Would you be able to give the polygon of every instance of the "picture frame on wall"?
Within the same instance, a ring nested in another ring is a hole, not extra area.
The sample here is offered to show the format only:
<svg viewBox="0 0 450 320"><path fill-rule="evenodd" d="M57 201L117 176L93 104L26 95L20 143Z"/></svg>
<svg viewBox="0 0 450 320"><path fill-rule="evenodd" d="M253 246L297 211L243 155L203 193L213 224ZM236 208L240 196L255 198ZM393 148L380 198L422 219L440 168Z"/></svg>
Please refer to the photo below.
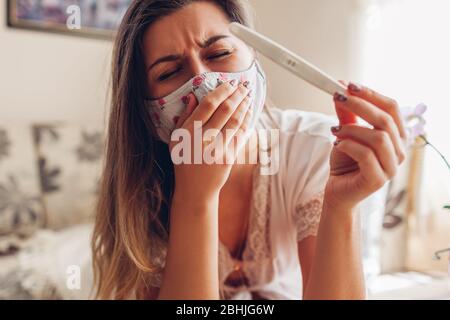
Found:
<svg viewBox="0 0 450 320"><path fill-rule="evenodd" d="M132 0L7 0L7 23L9 27L15 28L79 36L103 39L112 39L128 7Z"/></svg>

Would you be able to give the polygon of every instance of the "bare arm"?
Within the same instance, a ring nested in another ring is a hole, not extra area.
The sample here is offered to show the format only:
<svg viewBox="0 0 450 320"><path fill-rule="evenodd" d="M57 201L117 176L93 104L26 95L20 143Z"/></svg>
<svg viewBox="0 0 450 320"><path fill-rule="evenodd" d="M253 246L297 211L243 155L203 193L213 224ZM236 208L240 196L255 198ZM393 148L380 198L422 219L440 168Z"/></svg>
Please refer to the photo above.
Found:
<svg viewBox="0 0 450 320"><path fill-rule="evenodd" d="M342 212L338 213L324 207L317 237L309 237L299 243L299 257L302 264L302 272L304 279L304 299L365 299L365 288L360 249L359 242L359 236L360 232L358 215L350 213L346 213Z"/></svg>
<svg viewBox="0 0 450 320"><path fill-rule="evenodd" d="M355 84L350 84L345 95L337 93L334 97L335 105L341 124L330 129L337 138L331 153L330 164L330 174L325 189L324 203L317 238L311 245L316 248L305 250L307 257L303 257L301 251L303 244L299 244L299 254L308 267L305 294L305 299L365 299L365 288L359 243L360 230L357 209L359 203L379 189L396 174L398 166L405 160L405 145L406 133L397 103L393 100L365 87ZM354 115L359 116L373 127L362 126L357 123L347 123L345 119L354 119Z"/></svg>
<svg viewBox="0 0 450 320"><path fill-rule="evenodd" d="M174 165L175 181L175 189L170 212L170 225L168 249L164 274L159 294L157 299L219 299L218 250L218 221L219 193L229 176L233 161L216 161L212 164L202 161L195 164L192 157L189 161ZM179 130L175 133L189 133L191 151L187 154L204 156L202 150L211 145L222 144L222 149L215 150L216 159L229 160L235 160L229 157L228 152L233 145L231 142L236 136L227 134L224 140L214 140L221 139L222 135L207 138L202 136L203 143L200 150L193 138L199 134L196 124L200 123L203 129L215 129L220 132L230 130L236 133L245 131L249 124L251 113L249 91L243 84L238 84L234 80L221 85L209 94L198 104L192 92L185 112L178 121L177 126ZM178 144L178 141L172 141L170 145L171 153Z"/></svg>
<svg viewBox="0 0 450 320"><path fill-rule="evenodd" d="M164 276L158 299L219 299L218 262L218 196L210 200L188 201L181 201L175 195L172 206L169 245Z"/></svg>

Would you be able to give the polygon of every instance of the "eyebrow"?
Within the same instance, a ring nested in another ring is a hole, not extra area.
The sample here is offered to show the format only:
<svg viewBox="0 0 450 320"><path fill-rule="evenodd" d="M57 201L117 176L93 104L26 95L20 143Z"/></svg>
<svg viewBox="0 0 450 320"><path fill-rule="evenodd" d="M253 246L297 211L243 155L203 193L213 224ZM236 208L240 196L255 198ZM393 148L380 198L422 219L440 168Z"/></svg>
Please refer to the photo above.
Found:
<svg viewBox="0 0 450 320"><path fill-rule="evenodd" d="M171 54L172 55L167 55L159 58L153 63L148 67L147 72L160 63L174 61L179 60L183 57L181 55L177 55ZM230 36L226 35L216 35L211 37L204 42L199 44L202 49L204 49L210 46L214 43L224 38L228 38Z"/></svg>

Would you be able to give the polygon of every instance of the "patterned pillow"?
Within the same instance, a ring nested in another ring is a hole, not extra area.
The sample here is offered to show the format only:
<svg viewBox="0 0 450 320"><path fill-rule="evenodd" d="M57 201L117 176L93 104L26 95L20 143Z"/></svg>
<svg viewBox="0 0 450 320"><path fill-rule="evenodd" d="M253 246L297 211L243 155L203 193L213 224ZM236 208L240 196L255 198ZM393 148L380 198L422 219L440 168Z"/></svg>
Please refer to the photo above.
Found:
<svg viewBox="0 0 450 320"><path fill-rule="evenodd" d="M31 126L26 124L5 123L0 125L0 235L13 234L21 236L29 236L37 229L41 227L44 223L45 212L41 196L37 167L35 165L35 151L32 138Z"/></svg>
<svg viewBox="0 0 450 320"><path fill-rule="evenodd" d="M46 210L46 227L52 229L60 229L71 225L90 221L95 211L95 206L97 198L98 186L101 170L104 138L102 130L92 125L84 125L55 123L51 124L35 125L33 131L38 153L38 165L42 192Z"/></svg>

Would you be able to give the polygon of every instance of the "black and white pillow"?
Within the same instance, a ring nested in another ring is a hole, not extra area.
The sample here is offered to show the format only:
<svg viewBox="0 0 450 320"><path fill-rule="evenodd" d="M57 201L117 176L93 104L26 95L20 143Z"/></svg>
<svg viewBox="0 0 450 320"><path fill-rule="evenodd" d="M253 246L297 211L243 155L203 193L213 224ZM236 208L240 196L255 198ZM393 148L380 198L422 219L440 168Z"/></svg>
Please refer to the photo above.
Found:
<svg viewBox="0 0 450 320"><path fill-rule="evenodd" d="M36 156L31 131L31 126L27 124L4 123L0 123L0 235L9 235L13 234L21 236L29 236L45 224L45 210L41 196L39 178L35 160Z"/></svg>
<svg viewBox="0 0 450 320"><path fill-rule="evenodd" d="M97 198L99 181L103 156L104 136L101 128L91 125L84 125L57 123L54 124L35 125L33 131L38 157L38 164L41 188L46 209L46 227L53 229L59 229L76 224L90 221L94 215Z"/></svg>

